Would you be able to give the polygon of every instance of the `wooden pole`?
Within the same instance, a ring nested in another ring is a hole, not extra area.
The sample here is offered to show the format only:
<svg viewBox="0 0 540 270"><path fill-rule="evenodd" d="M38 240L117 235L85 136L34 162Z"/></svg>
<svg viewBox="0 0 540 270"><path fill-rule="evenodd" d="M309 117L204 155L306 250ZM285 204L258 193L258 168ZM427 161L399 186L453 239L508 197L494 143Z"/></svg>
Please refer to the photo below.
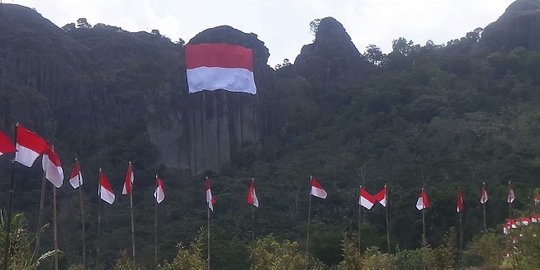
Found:
<svg viewBox="0 0 540 270"><path fill-rule="evenodd" d="M251 208L251 217L252 231L251 240L254 241L255 237L255 229L256 227L254 218L255 208L253 205ZM252 185L254 185L254 178L251 178Z"/></svg>
<svg viewBox="0 0 540 270"><path fill-rule="evenodd" d="M362 215L362 208L360 204L358 204L358 215L359 213L358 222L358 249L360 253L361 251L361 233ZM360 188L363 188L365 185L365 178L364 169L365 163L361 168L361 176L362 184Z"/></svg>
<svg viewBox="0 0 540 270"><path fill-rule="evenodd" d="M154 203L155 205L155 213L154 226L155 244L155 248L154 253L155 269L157 269L158 263L158 229L157 231L158 225L158 210L157 195ZM158 185L157 181L158 177L156 174L156 190L157 192Z"/></svg>
<svg viewBox="0 0 540 270"><path fill-rule="evenodd" d="M210 250L210 232L211 234L210 227L210 209L211 208L207 207L207 254L208 252L207 260L208 266L207 264L207 269L210 270L211 255Z"/></svg>
<svg viewBox="0 0 540 270"><path fill-rule="evenodd" d="M311 210L311 196L312 198L311 191L309 195L308 213L307 231L306 240L306 255L310 254L309 253L309 240L310 228ZM310 181L312 179L311 175L310 177Z"/></svg>
<svg viewBox="0 0 540 270"><path fill-rule="evenodd" d="M483 208L483 230L485 231L487 230L486 217L486 209L485 204L486 203L482 204Z"/></svg>
<svg viewBox="0 0 540 270"><path fill-rule="evenodd" d="M15 183L14 178L14 169L15 171L14 165L15 159L14 157L11 166L11 175L10 184L9 197L7 214L6 235L6 239L4 249L4 260L3 270L8 270L9 262L10 257L9 256L11 244L10 242L11 232L12 208L13 208L14 186ZM14 143L16 146L17 140L17 130L18 122L14 129ZM14 156L15 158L15 153Z"/></svg>
<svg viewBox="0 0 540 270"><path fill-rule="evenodd" d="M423 231L423 235L426 239L427 241L426 231L425 216L425 208L423 208L422 211L422 221Z"/></svg>
<svg viewBox="0 0 540 270"><path fill-rule="evenodd" d="M130 212L131 228L132 248L132 268L135 269L136 263L136 258L135 239L134 220L133 200L133 182L131 182L131 179L127 179L127 181L130 181L129 199L130 199ZM131 167L131 162L129 162L129 166Z"/></svg>
<svg viewBox="0 0 540 270"><path fill-rule="evenodd" d="M82 189L83 189L82 175L80 165L77 157L76 156L75 161L79 168L79 173L78 177L79 183L79 187L80 207L81 213L82 243L82 261L83 269L86 269L86 250L85 229L85 223L84 206L83 193Z"/></svg>
<svg viewBox="0 0 540 270"><path fill-rule="evenodd" d="M390 232L389 213L389 208L390 206L389 199L387 186L386 183L384 187L386 191L386 200L385 215L386 225L387 251L389 255L391 251L390 240Z"/></svg>
<svg viewBox="0 0 540 270"><path fill-rule="evenodd" d="M42 231L43 216L45 199L46 187L45 171L42 175L41 187L40 200L38 218L36 234L36 242L34 250L32 257L32 259L36 258L36 256L39 256L41 239Z"/></svg>
<svg viewBox="0 0 540 270"><path fill-rule="evenodd" d="M462 213L460 210L459 215L459 222L460 238L460 250L462 253L463 249L463 235L462 218Z"/></svg>
<svg viewBox="0 0 540 270"><path fill-rule="evenodd" d="M96 252L96 269L101 269L100 264L100 241L101 221L101 215L100 211L101 205L101 185L100 180L101 182L101 176L102 170L100 167L99 171L98 188L98 195L97 216L97 231Z"/></svg>
<svg viewBox="0 0 540 270"><path fill-rule="evenodd" d="M58 244L57 223L57 199L56 201L57 195L57 188L53 186L53 231L54 251L54 262L55 270L58 270L59 263Z"/></svg>

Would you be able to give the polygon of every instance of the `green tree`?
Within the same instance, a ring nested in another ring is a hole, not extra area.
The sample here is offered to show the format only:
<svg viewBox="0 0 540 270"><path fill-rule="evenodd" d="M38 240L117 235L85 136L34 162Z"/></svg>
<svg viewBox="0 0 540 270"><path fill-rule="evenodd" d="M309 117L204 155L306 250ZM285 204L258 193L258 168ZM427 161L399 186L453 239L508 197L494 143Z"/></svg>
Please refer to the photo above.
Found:
<svg viewBox="0 0 540 270"><path fill-rule="evenodd" d="M207 261L202 258L202 240L204 233L200 230L195 240L191 243L189 248L187 248L181 243L177 244L178 251L175 257L171 263L165 263L165 265L158 269L165 270L202 270L207 268Z"/></svg>

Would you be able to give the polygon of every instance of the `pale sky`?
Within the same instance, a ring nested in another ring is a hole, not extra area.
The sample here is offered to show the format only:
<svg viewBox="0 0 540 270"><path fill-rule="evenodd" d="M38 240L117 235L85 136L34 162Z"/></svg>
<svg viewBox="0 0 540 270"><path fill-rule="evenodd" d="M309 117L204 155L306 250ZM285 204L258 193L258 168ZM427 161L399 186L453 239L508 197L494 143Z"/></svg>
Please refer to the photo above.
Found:
<svg viewBox="0 0 540 270"><path fill-rule="evenodd" d="M313 36L310 32L309 24L313 19L332 16L342 23L360 52L364 52L367 45L375 44L385 52L391 51L392 40L402 37L423 45L430 39L436 44L444 44L450 40L459 38L478 27L484 27L498 18L513 0L289 0L120 0L3 0L4 3L14 3L34 8L41 14L59 27L83 17L91 24L102 23L120 27L128 31L150 31L155 28L175 42L180 37L187 42L198 33L208 28L223 25L229 25L242 31L256 33L269 49L271 55L269 61L271 67L287 58L293 62L303 46L312 42Z"/></svg>

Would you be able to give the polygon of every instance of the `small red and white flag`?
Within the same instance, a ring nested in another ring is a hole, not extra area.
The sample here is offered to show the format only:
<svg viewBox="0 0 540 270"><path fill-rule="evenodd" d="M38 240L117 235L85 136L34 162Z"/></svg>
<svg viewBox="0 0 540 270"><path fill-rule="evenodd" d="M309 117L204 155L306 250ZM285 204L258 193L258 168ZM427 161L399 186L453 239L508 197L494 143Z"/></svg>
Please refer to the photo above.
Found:
<svg viewBox="0 0 540 270"><path fill-rule="evenodd" d="M210 183L208 177L206 177L205 183L205 187L206 199L208 206L211 211L213 211L213 206L215 203L215 199L212 194L211 189Z"/></svg>
<svg viewBox="0 0 540 270"><path fill-rule="evenodd" d="M64 175L60 160L58 154L54 151L53 147L47 147L43 154L42 161L42 167L45 174L45 178L51 182L54 186L58 188L62 186L64 179Z"/></svg>
<svg viewBox="0 0 540 270"><path fill-rule="evenodd" d="M512 186L511 181L509 181L508 186L508 191L507 202L510 204L512 204L515 199L515 194Z"/></svg>
<svg viewBox="0 0 540 270"><path fill-rule="evenodd" d="M420 193L416 204L416 208L419 210L427 209L429 206L429 201L428 197L423 188L422 189L421 193Z"/></svg>
<svg viewBox="0 0 540 270"><path fill-rule="evenodd" d="M534 215L531 215L531 221L532 223L536 223L540 222L540 215L536 214L532 214Z"/></svg>
<svg viewBox="0 0 540 270"><path fill-rule="evenodd" d="M83 177L81 172L79 163L77 159L75 159L75 161L71 174L69 181L71 185L75 190L83 184Z"/></svg>
<svg viewBox="0 0 540 270"><path fill-rule="evenodd" d="M539 203L540 203L540 193L538 196L537 194L534 198L534 201L535 205Z"/></svg>
<svg viewBox="0 0 540 270"><path fill-rule="evenodd" d="M134 179L134 176L132 168L131 162L129 162L125 177L125 179L123 187L122 194L130 194L131 192L132 187Z"/></svg>
<svg viewBox="0 0 540 270"><path fill-rule="evenodd" d="M5 154L11 153L16 151L16 149L15 147L9 139L4 133L0 131L0 156L4 155Z"/></svg>
<svg viewBox="0 0 540 270"><path fill-rule="evenodd" d="M36 159L48 148L48 144L45 140L35 133L25 129L22 125L18 124L16 126L16 133L17 137L16 142L16 149L15 160L24 166L31 167Z"/></svg>
<svg viewBox="0 0 540 270"><path fill-rule="evenodd" d="M487 203L488 199L488 195L487 190L485 184L485 183L484 181L482 186L480 200L481 204L483 204Z"/></svg>
<svg viewBox="0 0 540 270"><path fill-rule="evenodd" d="M520 220L521 224L527 226L531 223L531 219L528 217L522 217Z"/></svg>
<svg viewBox="0 0 540 270"><path fill-rule="evenodd" d="M256 94L256 89L253 72L253 54L251 49L236 45L215 43L213 44L194 44L185 46L185 57L187 78L189 93L193 93L205 90L211 91L221 89L234 92L240 92Z"/></svg>
<svg viewBox="0 0 540 270"><path fill-rule="evenodd" d="M158 204L162 202L163 201L165 197L164 188L164 184L162 180L156 175L156 189L154 193L154 197L156 200Z"/></svg>
<svg viewBox="0 0 540 270"><path fill-rule="evenodd" d="M100 168L99 177L99 181L100 183L98 191L98 196L104 201L112 205L115 200L115 195L109 182L106 176L102 171Z"/></svg>
<svg viewBox="0 0 540 270"><path fill-rule="evenodd" d="M387 203L387 187L385 184L384 187L375 195L375 199L384 207L386 207Z"/></svg>
<svg viewBox="0 0 540 270"><path fill-rule="evenodd" d="M360 205L369 210L370 209L374 206L377 202L376 198L367 192L364 187L360 187L359 196L359 202L358 200L359 205Z"/></svg>
<svg viewBox="0 0 540 270"><path fill-rule="evenodd" d="M327 193L318 182L315 178L311 178L311 192L310 194L316 197L324 199L327 197Z"/></svg>
<svg viewBox="0 0 540 270"><path fill-rule="evenodd" d="M247 203L254 206L258 208L259 206L259 202L256 193L254 185L254 180L252 177L248 191L247 199Z"/></svg>
<svg viewBox="0 0 540 270"><path fill-rule="evenodd" d="M456 200L456 209L457 213L462 213L464 209L463 197L462 194L461 189L458 189Z"/></svg>

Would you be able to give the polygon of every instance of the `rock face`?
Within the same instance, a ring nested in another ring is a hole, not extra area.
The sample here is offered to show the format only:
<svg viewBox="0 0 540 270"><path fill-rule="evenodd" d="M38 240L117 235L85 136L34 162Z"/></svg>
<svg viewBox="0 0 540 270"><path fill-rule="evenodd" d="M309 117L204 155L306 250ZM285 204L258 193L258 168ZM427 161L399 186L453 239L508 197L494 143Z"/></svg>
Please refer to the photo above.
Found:
<svg viewBox="0 0 540 270"><path fill-rule="evenodd" d="M494 51L501 50L505 51L510 50L516 47L523 47L532 50L540 50L540 0L517 0L508 7L505 12L497 21L492 23L485 28L482 34L480 45L490 51Z"/></svg>
<svg viewBox="0 0 540 270"><path fill-rule="evenodd" d="M296 70L303 76L314 80L326 82L330 81L355 79L360 71L367 67L366 63L352 41L342 24L332 17L326 17L321 20L316 33L316 37L313 43L303 46L300 55L297 56L294 63Z"/></svg>

